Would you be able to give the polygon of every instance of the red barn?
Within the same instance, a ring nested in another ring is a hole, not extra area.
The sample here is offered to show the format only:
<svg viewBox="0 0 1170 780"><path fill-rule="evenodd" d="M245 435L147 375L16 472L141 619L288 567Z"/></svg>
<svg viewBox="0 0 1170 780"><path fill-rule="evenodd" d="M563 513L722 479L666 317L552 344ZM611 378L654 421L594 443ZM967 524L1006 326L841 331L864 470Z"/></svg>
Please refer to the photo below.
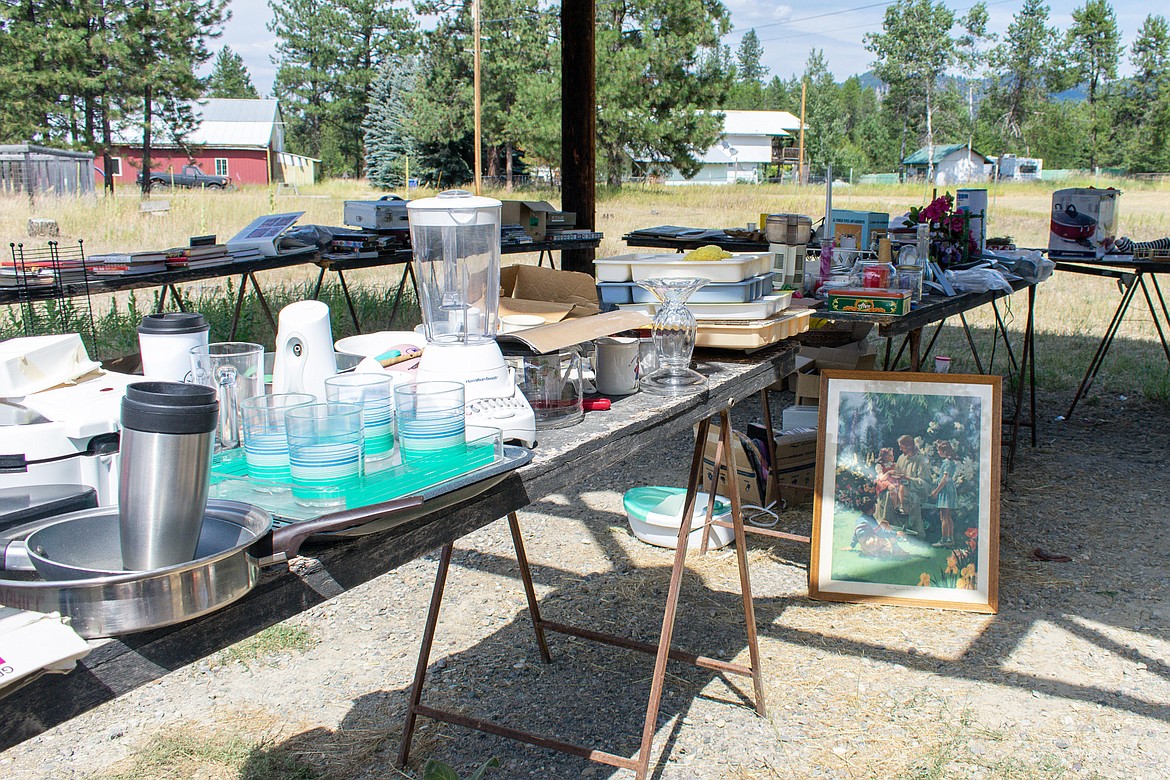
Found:
<svg viewBox="0 0 1170 780"><path fill-rule="evenodd" d="M269 184L274 182L311 183L316 177L318 160L289 153L284 150L284 125L277 100L225 99L214 98L200 101L194 108L199 121L195 130L183 139L180 146L157 129L152 142L151 171L181 172L184 166L194 165L204 173L227 176L237 184ZM142 130L140 125L127 124L114 133L112 176L117 185L134 186L142 165ZM101 158L98 159L97 187L102 186Z"/></svg>

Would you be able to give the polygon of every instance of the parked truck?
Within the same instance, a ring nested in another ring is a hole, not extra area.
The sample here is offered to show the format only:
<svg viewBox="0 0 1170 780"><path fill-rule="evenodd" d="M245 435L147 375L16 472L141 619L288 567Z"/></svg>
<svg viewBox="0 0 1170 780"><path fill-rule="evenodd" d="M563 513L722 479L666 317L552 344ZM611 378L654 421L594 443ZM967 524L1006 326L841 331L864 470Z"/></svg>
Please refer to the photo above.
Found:
<svg viewBox="0 0 1170 780"><path fill-rule="evenodd" d="M187 165L182 168L181 172L163 171L150 171L150 183L151 189L166 187L221 189L231 186L231 179L226 176L204 174L197 166ZM139 173L137 179L139 186L143 181L143 174Z"/></svg>

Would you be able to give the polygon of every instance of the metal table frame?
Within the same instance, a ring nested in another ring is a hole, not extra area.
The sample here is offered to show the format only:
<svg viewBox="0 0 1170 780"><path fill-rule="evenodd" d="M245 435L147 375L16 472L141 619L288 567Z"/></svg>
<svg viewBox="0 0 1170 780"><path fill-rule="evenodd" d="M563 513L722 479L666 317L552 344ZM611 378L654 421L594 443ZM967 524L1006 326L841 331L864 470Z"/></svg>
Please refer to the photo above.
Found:
<svg viewBox="0 0 1170 780"><path fill-rule="evenodd" d="M1122 294L1114 313L1068 409L1064 419L1071 419L1078 404L1088 393L1100 370L1128 310L1138 290L1142 293L1168 363L1170 363L1170 346L1167 339L1167 332L1170 328L1170 310L1157 279L1157 275L1170 273L1170 260L1139 260L1129 257L1108 257L1101 260L1083 261L1062 260L1056 263L1056 270L1088 275L1115 280Z"/></svg>

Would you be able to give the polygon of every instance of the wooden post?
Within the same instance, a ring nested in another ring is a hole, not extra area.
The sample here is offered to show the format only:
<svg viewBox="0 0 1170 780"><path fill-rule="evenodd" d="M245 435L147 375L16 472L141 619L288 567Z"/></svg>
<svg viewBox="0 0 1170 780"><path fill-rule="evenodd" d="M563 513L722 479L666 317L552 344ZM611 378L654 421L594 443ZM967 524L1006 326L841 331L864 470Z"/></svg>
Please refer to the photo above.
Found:
<svg viewBox="0 0 1170 780"><path fill-rule="evenodd" d="M805 184L805 134L804 130L805 126L806 97L807 85L807 81L802 79L801 113L800 117L799 142L798 184L802 185Z"/></svg>
<svg viewBox="0 0 1170 780"><path fill-rule="evenodd" d="M474 49L474 164L474 190L476 195L481 195L482 172L481 109L480 24L480 0L473 0L472 4Z"/></svg>
<svg viewBox="0 0 1170 780"><path fill-rule="evenodd" d="M576 213L576 228L595 230L596 120L595 54L595 0L563 0L561 17L562 39L562 210ZM594 249L577 249L562 251L562 269L593 274Z"/></svg>

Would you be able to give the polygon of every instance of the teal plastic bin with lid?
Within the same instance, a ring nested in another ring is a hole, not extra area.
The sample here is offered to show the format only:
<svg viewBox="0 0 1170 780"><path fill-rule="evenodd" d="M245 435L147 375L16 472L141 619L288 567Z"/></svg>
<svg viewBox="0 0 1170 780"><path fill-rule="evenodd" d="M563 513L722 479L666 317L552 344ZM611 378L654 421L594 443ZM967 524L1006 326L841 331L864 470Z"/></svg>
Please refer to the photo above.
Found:
<svg viewBox="0 0 1170 780"><path fill-rule="evenodd" d="M624 508L634 535L643 541L653 545L672 549L676 547L686 493L684 488L656 486L647 486L630 489L623 496ZM692 529L688 538L688 549L697 549L701 543L702 526L706 515L708 496L707 492L700 492L697 496L695 509L692 518ZM716 549L726 546L734 539L733 529L713 525L710 530L709 549ZM714 519L731 522L731 501L723 496L716 496L714 512Z"/></svg>

